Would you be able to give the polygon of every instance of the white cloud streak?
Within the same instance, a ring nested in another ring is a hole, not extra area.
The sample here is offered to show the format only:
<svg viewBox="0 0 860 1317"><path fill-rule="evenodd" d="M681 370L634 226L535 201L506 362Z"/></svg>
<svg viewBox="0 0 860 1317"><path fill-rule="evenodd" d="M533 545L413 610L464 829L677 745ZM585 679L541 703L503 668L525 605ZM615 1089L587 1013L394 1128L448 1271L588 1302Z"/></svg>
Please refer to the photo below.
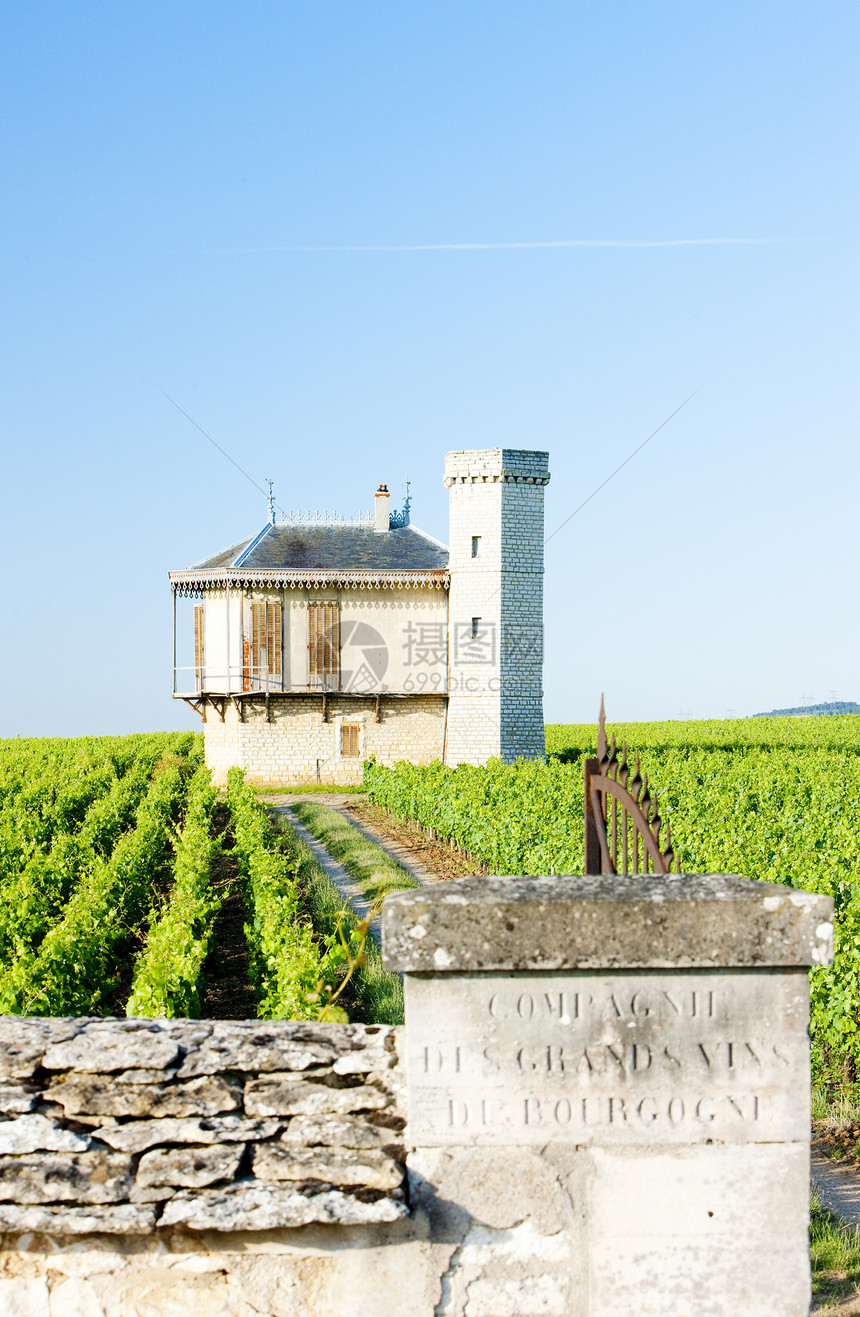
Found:
<svg viewBox="0 0 860 1317"><path fill-rule="evenodd" d="M764 245L805 241L795 238L715 237L648 240L573 239L519 242L457 243L394 245L301 245L220 249L222 254L293 253L426 252L520 250L574 248L652 248L733 245Z"/></svg>

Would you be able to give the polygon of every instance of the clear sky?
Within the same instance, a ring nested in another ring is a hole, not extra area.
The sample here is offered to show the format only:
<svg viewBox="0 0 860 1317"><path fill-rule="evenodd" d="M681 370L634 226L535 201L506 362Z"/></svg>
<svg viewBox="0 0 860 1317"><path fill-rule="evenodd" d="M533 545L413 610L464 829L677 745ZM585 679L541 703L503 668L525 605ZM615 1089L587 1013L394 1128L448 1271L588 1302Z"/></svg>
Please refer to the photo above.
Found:
<svg viewBox="0 0 860 1317"><path fill-rule="evenodd" d="M384 479L397 499L411 479L414 523L447 538L446 449L503 446L550 450L549 533L695 389L693 400L546 546L546 711L549 721L592 720L604 689L610 718L723 717L829 698L860 699L856 549L858 514L858 5L854 3L714 3L330 0L30 2L5 7L0 40L3 522L4 562L1 735L106 733L199 724L170 698L170 598L167 576L263 525L265 500L164 397L171 397L287 508L360 509Z"/></svg>

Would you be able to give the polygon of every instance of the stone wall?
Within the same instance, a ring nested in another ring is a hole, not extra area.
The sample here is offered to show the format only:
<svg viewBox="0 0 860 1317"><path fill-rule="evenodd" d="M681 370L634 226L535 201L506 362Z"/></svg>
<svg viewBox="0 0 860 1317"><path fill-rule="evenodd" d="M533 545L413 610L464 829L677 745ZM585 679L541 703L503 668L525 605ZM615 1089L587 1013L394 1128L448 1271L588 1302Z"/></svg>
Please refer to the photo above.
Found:
<svg viewBox="0 0 860 1317"><path fill-rule="evenodd" d="M256 1230L324 1221L353 1225L394 1221L405 1214L401 1138L404 1121L398 1095L396 1032L389 1027L323 1026L301 1023L1 1018L0 1030L0 1230L144 1235L178 1225L196 1230Z"/></svg>
<svg viewBox="0 0 860 1317"><path fill-rule="evenodd" d="M327 782L348 784L362 781L362 760L373 755L381 764L392 765L402 758L415 763L428 763L442 755L447 699L443 696L381 697L380 722L376 721L376 698L327 696L324 721L321 695L310 695L271 700L269 722L263 702L245 705L245 720L241 721L234 703L227 705L223 723L214 707L208 709L204 733L205 757L216 784L224 784L230 766L244 767L248 781L272 783ZM360 729L359 755L351 758L341 755L341 722L357 722Z"/></svg>
<svg viewBox="0 0 860 1317"><path fill-rule="evenodd" d="M0 1307L3 1317L375 1317L507 1317L559 1311L543 1302L554 1286L544 1273L580 1267L563 1236L579 1213L560 1159L530 1150L413 1150L405 1183L401 1132L405 1075L398 1053L402 1030L378 1027L249 1022L5 1019L0 1022Z"/></svg>
<svg viewBox="0 0 860 1317"><path fill-rule="evenodd" d="M500 755L500 667L498 650L502 601L500 585L502 488L498 475L501 454L465 453L446 456L446 482L449 486L450 587L449 592L449 709L445 762L453 766L461 762L480 764ZM483 470L495 456L496 479L489 475L486 481L459 478L468 458L476 460L474 469ZM473 617L480 619L480 632L473 643L471 629ZM479 537L478 554L472 558L472 537Z"/></svg>
<svg viewBox="0 0 860 1317"><path fill-rule="evenodd" d="M501 756L507 763L518 757L543 758L545 754L543 697L544 487L548 480L547 453L522 454L522 479L503 486L501 579L502 591L502 622L500 644L500 673L503 696L500 712Z"/></svg>

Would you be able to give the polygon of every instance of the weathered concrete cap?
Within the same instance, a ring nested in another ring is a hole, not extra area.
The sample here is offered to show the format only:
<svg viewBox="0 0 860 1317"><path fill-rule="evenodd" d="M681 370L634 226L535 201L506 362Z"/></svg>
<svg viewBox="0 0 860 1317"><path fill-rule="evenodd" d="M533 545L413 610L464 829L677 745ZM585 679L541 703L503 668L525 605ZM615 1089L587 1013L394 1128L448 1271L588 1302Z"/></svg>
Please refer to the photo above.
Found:
<svg viewBox="0 0 860 1317"><path fill-rule="evenodd" d="M422 973L504 970L805 966L831 963L833 956L833 904L829 897L732 875L667 875L651 876L473 877L388 896L383 909L383 962L389 970Z"/></svg>

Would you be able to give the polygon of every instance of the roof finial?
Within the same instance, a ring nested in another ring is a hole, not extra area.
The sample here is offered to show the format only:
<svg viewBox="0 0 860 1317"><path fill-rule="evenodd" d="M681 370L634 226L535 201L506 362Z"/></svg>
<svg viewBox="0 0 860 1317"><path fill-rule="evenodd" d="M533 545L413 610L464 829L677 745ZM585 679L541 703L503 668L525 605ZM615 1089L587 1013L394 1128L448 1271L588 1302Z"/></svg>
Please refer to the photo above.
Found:
<svg viewBox="0 0 860 1317"><path fill-rule="evenodd" d="M267 482L269 490L267 501L268 507L269 518L272 525L275 525L275 503L273 491L273 479L268 477Z"/></svg>
<svg viewBox="0 0 860 1317"><path fill-rule="evenodd" d="M390 514L389 525L389 529L399 529L410 525L410 508L411 504L410 487L411 482L406 481L406 494L403 508L400 512L395 511Z"/></svg>

